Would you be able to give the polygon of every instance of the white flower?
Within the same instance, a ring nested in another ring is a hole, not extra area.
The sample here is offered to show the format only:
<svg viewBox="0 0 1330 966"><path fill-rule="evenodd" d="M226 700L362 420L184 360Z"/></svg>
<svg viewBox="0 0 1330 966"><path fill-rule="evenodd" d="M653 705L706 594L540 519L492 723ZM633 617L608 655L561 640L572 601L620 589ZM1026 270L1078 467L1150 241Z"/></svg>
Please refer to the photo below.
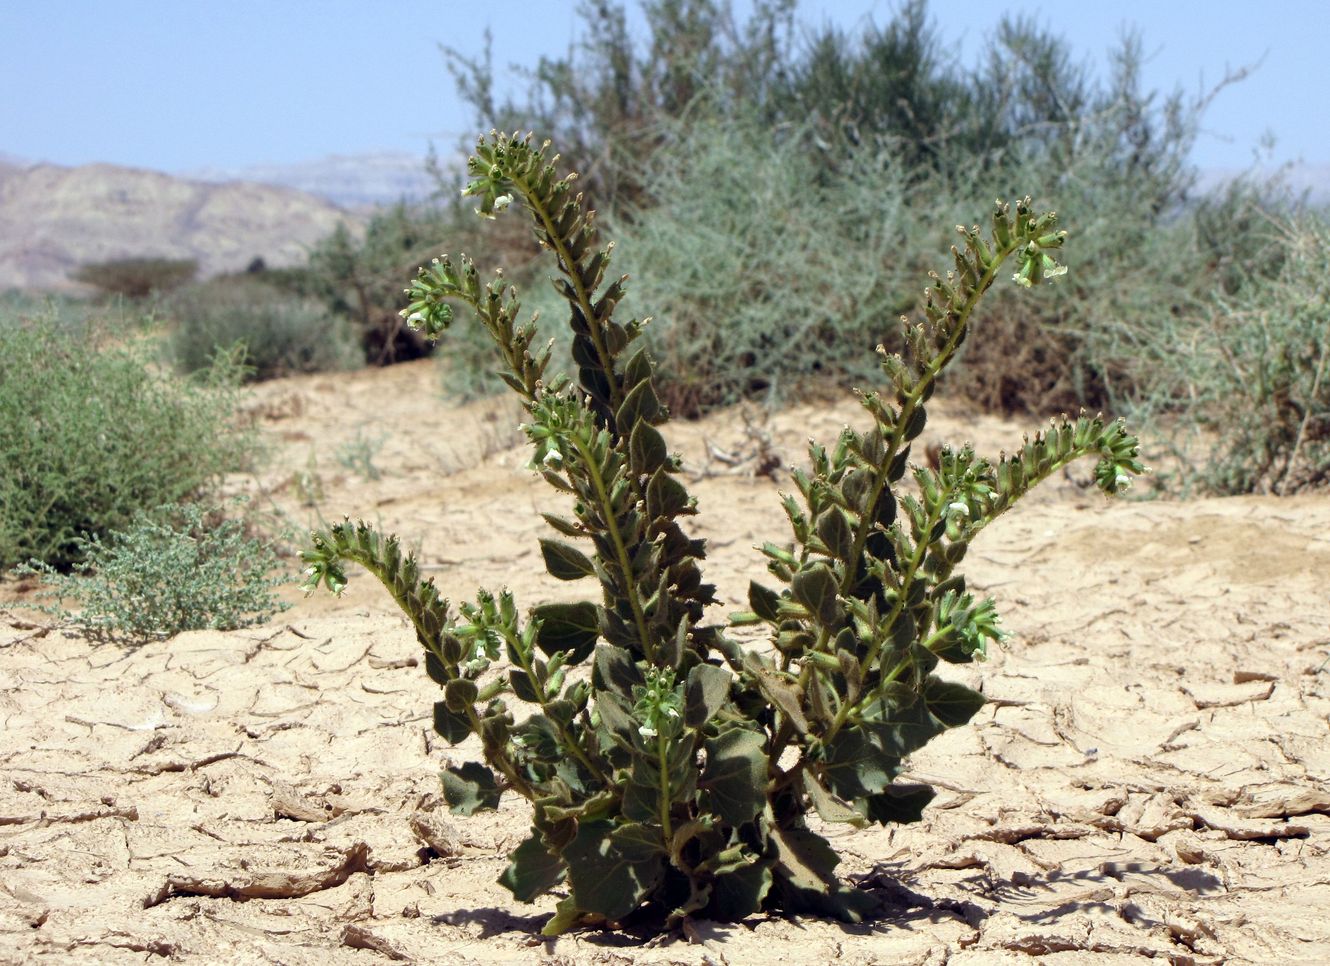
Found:
<svg viewBox="0 0 1330 966"><path fill-rule="evenodd" d="M1115 475L1115 485L1121 488L1129 488L1132 482L1130 477L1123 473L1120 472Z"/></svg>
<svg viewBox="0 0 1330 966"><path fill-rule="evenodd" d="M638 731L643 737L652 738L659 736L657 730L646 725L644 725L639 727Z"/></svg>
<svg viewBox="0 0 1330 966"><path fill-rule="evenodd" d="M948 510L952 511L964 516L969 516L970 512L968 504L962 501L956 501L948 504Z"/></svg>
<svg viewBox="0 0 1330 966"><path fill-rule="evenodd" d="M496 196L493 207L495 211L503 211L512 204L513 198L512 193Z"/></svg>

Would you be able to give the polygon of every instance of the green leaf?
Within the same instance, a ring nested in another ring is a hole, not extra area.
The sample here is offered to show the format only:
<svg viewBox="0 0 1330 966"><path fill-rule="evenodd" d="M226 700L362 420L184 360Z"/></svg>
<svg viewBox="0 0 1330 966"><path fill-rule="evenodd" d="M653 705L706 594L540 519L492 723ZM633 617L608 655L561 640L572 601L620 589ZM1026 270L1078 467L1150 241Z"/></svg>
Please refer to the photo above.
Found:
<svg viewBox="0 0 1330 966"><path fill-rule="evenodd" d="M554 529L565 536L574 537L586 537L588 533L575 522L549 513L541 513L542 518Z"/></svg>
<svg viewBox="0 0 1330 966"><path fill-rule="evenodd" d="M665 868L663 844L657 833L653 847L650 834L634 822L617 826L613 821L580 822L575 838L562 850L573 899L579 911L598 915L615 922L635 910L663 878Z"/></svg>
<svg viewBox="0 0 1330 966"><path fill-rule="evenodd" d="M651 377L653 368L647 347L642 346L629 357L624 367L625 383L631 386L635 386Z"/></svg>
<svg viewBox="0 0 1330 966"><path fill-rule="evenodd" d="M772 885L773 877L769 863L762 861L755 861L739 869L716 876L713 880L710 901L706 909L708 917L724 922L737 922L760 911L763 901Z"/></svg>
<svg viewBox="0 0 1330 966"><path fill-rule="evenodd" d="M602 643L596 647L593 669L593 686L600 691L611 691L626 696L631 695L633 687L643 684L645 679L628 651L614 645Z"/></svg>
<svg viewBox="0 0 1330 966"><path fill-rule="evenodd" d="M802 774L803 785L820 817L826 822L835 823L847 823L862 827L865 823L862 815L820 784L812 773L806 770Z"/></svg>
<svg viewBox="0 0 1330 966"><path fill-rule="evenodd" d="M654 520L678 516L689 507L689 496L685 487L663 467L651 475L646 492L646 506L648 515Z"/></svg>
<svg viewBox="0 0 1330 966"><path fill-rule="evenodd" d="M889 756L903 758L923 747L930 740L942 731L943 727L930 716L923 700L909 687L897 682L884 686L878 697L866 706L862 727L873 743Z"/></svg>
<svg viewBox="0 0 1330 966"><path fill-rule="evenodd" d="M579 910L573 897L568 896L557 903L555 913L542 928L541 934L548 937L559 936L583 923L584 912Z"/></svg>
<svg viewBox="0 0 1330 966"><path fill-rule="evenodd" d="M477 762L467 762L460 767L448 766L441 775L445 799L454 813L469 816L478 810L489 810L497 808L501 793L492 770Z"/></svg>
<svg viewBox="0 0 1330 966"><path fill-rule="evenodd" d="M987 701L983 695L959 683L946 681L931 674L926 680L924 692L924 699L928 712L944 726L950 728L962 725L970 721Z"/></svg>
<svg viewBox="0 0 1330 966"><path fill-rule="evenodd" d="M919 784L903 784L890 786L885 792L861 800L862 809L867 818L882 825L893 824L908 824L921 821L923 810L935 796L936 792L931 786Z"/></svg>
<svg viewBox="0 0 1330 966"><path fill-rule="evenodd" d="M706 742L707 761L701 777L700 786L709 792L711 809L724 821L733 826L739 826L752 820L766 806L767 763L764 750L765 738L761 733L735 727Z"/></svg>
<svg viewBox="0 0 1330 966"><path fill-rule="evenodd" d="M833 792L845 800L850 801L883 791L899 771L901 764L900 758L884 754L857 725L847 723L824 747L824 759L822 778Z"/></svg>
<svg viewBox="0 0 1330 966"><path fill-rule="evenodd" d="M550 656L561 653L567 653L566 664L578 664L591 653L599 636L599 615L595 604L588 602L543 604L532 609L531 618L540 622L536 643L544 653Z"/></svg>
<svg viewBox="0 0 1330 966"><path fill-rule="evenodd" d="M438 656L431 651L427 651L425 658L425 670L430 679L441 686L447 685L449 678L443 663Z"/></svg>
<svg viewBox="0 0 1330 966"><path fill-rule="evenodd" d="M753 581L750 581L748 597L750 607L754 613L764 620L774 622L779 619L778 610L780 595L775 591L769 589Z"/></svg>
<svg viewBox="0 0 1330 966"><path fill-rule="evenodd" d="M650 423L658 421L663 409L650 380L646 379L636 384L620 406L615 416L615 424L621 436L629 436L640 422Z"/></svg>
<svg viewBox="0 0 1330 966"><path fill-rule="evenodd" d="M457 745L471 735L471 726L467 717L463 714L456 713L448 709L444 701L438 701L433 704L433 723L435 731L451 745Z"/></svg>
<svg viewBox="0 0 1330 966"><path fill-rule="evenodd" d="M541 703L541 697L536 691L527 673L519 668L511 668L508 673L509 682L517 699L531 703Z"/></svg>
<svg viewBox="0 0 1330 966"><path fill-rule="evenodd" d="M725 703L733 678L729 671L721 667L706 663L695 666L689 673L685 690L685 724L694 728L702 727L711 720Z"/></svg>
<svg viewBox="0 0 1330 966"><path fill-rule="evenodd" d="M808 608L824 626L833 626L840 618L840 606L836 598L837 592L837 580L831 569L824 564L819 563L802 569L793 576L791 587L794 598Z"/></svg>
<svg viewBox="0 0 1330 966"><path fill-rule="evenodd" d="M746 669L752 674L762 694L784 714L802 735L808 733L808 722L803 712L800 695L795 684L787 680L776 672L766 668L753 659L745 662Z"/></svg>
<svg viewBox="0 0 1330 966"><path fill-rule="evenodd" d="M776 848L777 863L785 879L797 888L823 892L827 885L835 880L835 869L840 859L824 838L808 830L785 829L774 825L770 830L770 838Z"/></svg>
<svg viewBox="0 0 1330 966"><path fill-rule="evenodd" d="M570 581L593 575L595 571L591 559L575 548L563 542L540 538L539 542L547 571L556 579Z"/></svg>
<svg viewBox="0 0 1330 966"><path fill-rule="evenodd" d="M664 439L660 432L646 422L640 422L633 427L630 438L630 458L632 467L635 473L649 476L665 465L668 459L668 450Z"/></svg>
<svg viewBox="0 0 1330 966"><path fill-rule="evenodd" d="M841 561L848 561L853 549L854 533L843 511L838 507L832 506L821 515L817 523L817 533L832 555Z"/></svg>
<svg viewBox="0 0 1330 966"><path fill-rule="evenodd" d="M478 687L474 681L466 679L453 679L446 684L444 690L444 702L448 710L461 714L474 705L478 697Z"/></svg>
<svg viewBox="0 0 1330 966"><path fill-rule="evenodd" d="M510 863L498 881L509 890L518 901L529 903L547 892L563 879L565 872L562 860L548 851L542 842L540 832L534 828L531 835L509 854Z"/></svg>

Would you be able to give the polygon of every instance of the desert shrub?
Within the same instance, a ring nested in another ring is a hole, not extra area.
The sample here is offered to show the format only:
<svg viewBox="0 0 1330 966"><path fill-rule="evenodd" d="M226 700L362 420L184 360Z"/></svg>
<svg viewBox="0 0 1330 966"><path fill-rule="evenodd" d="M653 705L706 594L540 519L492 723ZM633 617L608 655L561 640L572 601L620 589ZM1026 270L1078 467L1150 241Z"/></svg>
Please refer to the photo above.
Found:
<svg viewBox="0 0 1330 966"><path fill-rule="evenodd" d="M907 238L918 237L918 211L901 167L888 157L877 157L825 179L819 159L806 152L801 130L789 129L781 136L749 126L697 122L679 128L670 152L657 154L645 169L645 206L610 220L625 250L620 263L636 281L628 306L654 320L646 335L658 364L657 389L676 415L694 416L713 407L755 397L772 401L843 386L870 373L873 346L896 335L888 323L916 302L915 281L922 268L903 252Z"/></svg>
<svg viewBox="0 0 1330 966"><path fill-rule="evenodd" d="M128 258L89 264L80 267L70 274L74 280L95 287L103 293L137 299L169 291L192 280L197 272L197 262L193 260L158 258Z"/></svg>
<svg viewBox="0 0 1330 966"><path fill-rule="evenodd" d="M669 141L668 127L687 119L741 118L752 123L777 119L767 111L794 51L793 0L758 0L744 18L737 17L731 0L640 0L638 6L647 30L641 38L630 32L625 3L597 0L579 7L583 30L564 57L544 58L527 75L530 82L525 100L496 100L493 62L488 42L481 58L471 59L448 47L443 50L460 98L473 107L477 129L549 131L559 141L568 164L583 174L581 188L604 210L641 204L644 189L642 163Z"/></svg>
<svg viewBox="0 0 1330 966"><path fill-rule="evenodd" d="M772 585L750 584L750 612L731 616L730 625L761 628L765 644L747 647L702 617L716 596L700 571L706 547L683 529L695 507L659 427L666 423L640 321L615 321L626 279L609 274L611 256L570 177L559 177L546 149L497 134L479 145L469 167L483 214L519 204L558 263L560 289L569 305L576 379L551 373L551 353L502 274L484 282L471 259L440 259L419 271L406 317L434 337L450 324L458 300L470 307L497 346L506 382L527 409L533 468L571 501L571 515L543 516L559 537L539 541L546 568L556 580L599 582L600 598L534 606L523 621L512 593L482 591L455 614L396 539L350 521L316 533L304 554L308 589L345 587L345 562L360 563L383 582L416 629L428 675L444 689L434 708L434 727L451 745L478 735L484 759L446 767L443 793L457 813L495 807L505 790L532 802L532 827L500 879L519 901L530 902L566 881L568 892L543 932L620 922L642 910L656 910L670 925L689 915L736 921L765 908L859 920L874 911L872 898L838 879L835 848L809 824L809 817L857 826L918 821L934 790L897 780L907 757L946 729L967 723L985 702L982 694L935 673L941 662L970 663L1002 636L992 599L976 599L957 570L973 537L1039 482L1079 457L1096 456L1095 483L1111 495L1141 471L1134 437L1097 419L1061 420L994 463L965 448L940 450L935 470L908 462L938 375L965 340L981 297L1000 278L1031 287L1064 271L1053 259L1065 235L1025 203L995 208L990 233L964 229L947 277L933 276L919 322L905 325L905 355L881 353L887 391L860 394L870 422L866 431L845 429L831 447L810 443L810 466L794 475L798 495L784 498L793 540L760 548Z"/></svg>
<svg viewBox="0 0 1330 966"><path fill-rule="evenodd" d="M364 362L347 319L329 312L319 301L285 293L259 277L243 275L219 278L180 289L163 303L163 311L173 322L166 348L176 367L187 373L209 368L218 350L229 350L239 345L238 356L251 378L261 380L299 373L351 369Z"/></svg>
<svg viewBox="0 0 1330 966"><path fill-rule="evenodd" d="M152 346L132 341L115 342L59 326L46 316L0 322L0 571L32 558L63 570L82 560L82 541L127 526L137 511L186 499L208 489L224 472L245 466L255 445L252 436L235 426L235 363L224 354L196 380L184 380L156 371Z"/></svg>
<svg viewBox="0 0 1330 966"><path fill-rule="evenodd" d="M1285 494L1330 484L1330 225L1323 215L1305 214L1288 221L1265 221L1264 257L1279 265L1274 274L1245 275L1233 294L1220 294L1189 317L1165 329L1143 333L1139 351L1155 373L1155 391L1134 401L1140 416L1151 421L1171 444L1180 468L1172 482L1177 488L1223 494L1262 492Z"/></svg>
<svg viewBox="0 0 1330 966"><path fill-rule="evenodd" d="M892 239L921 238L917 227L978 209L1026 184L1041 185L1038 203L1085 227L1086 247L1075 279L1032 307L1003 294L992 302L991 338L969 347L948 377L953 390L992 409L1047 412L1087 406L1119 410L1150 383L1132 348L1135 330L1187 315L1251 248L1253 228L1219 212L1224 232L1207 227L1207 207L1193 213L1195 172L1187 159L1206 105L1240 70L1198 96L1148 90L1141 81L1142 43L1131 35L1110 51L1110 69L1101 75L1087 71L1066 40L1026 19L1004 19L974 62L962 62L921 0L900 4L881 27L870 22L850 35L830 26L798 32L790 3L757 4L744 20L727 0L641 0L642 34L630 32L624 3L587 4L578 40L566 57L542 61L531 73L527 97L498 101L491 60L448 55L459 89L485 127L548 131L584 175L583 188L628 246L633 269L673 258L669 271L643 273L634 308L662 319L650 336L662 362L661 388L682 412L751 394L846 382L863 370L853 352L898 313L917 304L916 269L888 247ZM718 251L727 229L741 241L723 256L733 266L746 259L761 278L784 256L780 307L773 292L718 291L714 278L681 281L680 240ZM787 211L760 191L734 188L751 166L783 186ZM707 354L716 322L732 323L735 338L712 363ZM449 366L454 378L473 367L479 348L468 343L466 365ZM827 349L828 322L843 339ZM850 283L855 271L879 284ZM1145 258L1161 272L1138 271ZM762 351L787 341L786 353ZM766 252L754 248L765 229Z"/></svg>
<svg viewBox="0 0 1330 966"><path fill-rule="evenodd" d="M71 574L60 574L48 565L21 567L17 572L42 576L50 587L39 608L77 627L92 639L137 644L167 638L183 631L205 629L229 630L260 623L286 607L272 593L284 581L274 575L279 563L273 550L247 533L241 520L223 518L219 509L208 510L193 504L170 504L135 514L125 529L80 541L82 561ZM72 601L77 609L72 611L53 601Z"/></svg>
<svg viewBox="0 0 1330 966"><path fill-rule="evenodd" d="M429 353L431 348L419 335L403 324L398 312L404 303L401 281L403 269L428 257L449 239L449 227L457 221L454 211L444 206L399 204L372 216L363 236L357 239L343 224L312 250L304 283L307 293L323 300L330 310L348 319L361 345L367 363L379 365L419 358Z"/></svg>

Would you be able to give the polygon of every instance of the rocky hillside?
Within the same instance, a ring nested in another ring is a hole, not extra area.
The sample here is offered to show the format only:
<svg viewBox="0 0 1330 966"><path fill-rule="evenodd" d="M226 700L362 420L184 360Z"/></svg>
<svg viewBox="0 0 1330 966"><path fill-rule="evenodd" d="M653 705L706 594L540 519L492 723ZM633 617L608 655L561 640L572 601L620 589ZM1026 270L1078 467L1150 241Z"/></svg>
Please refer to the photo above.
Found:
<svg viewBox="0 0 1330 966"><path fill-rule="evenodd" d="M355 226L359 219L324 199L292 189L244 182L212 183L184 180L157 172L100 164L69 168L43 164L26 166L0 162L0 289L66 290L75 288L68 274L82 264L126 257L192 258L198 261L202 276L242 269L258 256L272 268L301 262L310 247L344 221Z"/></svg>

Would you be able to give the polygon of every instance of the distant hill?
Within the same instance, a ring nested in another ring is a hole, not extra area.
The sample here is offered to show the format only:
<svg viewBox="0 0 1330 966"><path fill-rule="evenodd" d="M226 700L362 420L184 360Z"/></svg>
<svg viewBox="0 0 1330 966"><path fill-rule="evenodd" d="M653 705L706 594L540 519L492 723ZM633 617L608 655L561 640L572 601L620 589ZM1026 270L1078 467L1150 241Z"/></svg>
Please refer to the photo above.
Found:
<svg viewBox="0 0 1330 966"><path fill-rule="evenodd" d="M391 205L404 200L410 202L426 200L437 187L426 170L424 157L395 151L353 155L333 155L322 159L290 164L271 164L226 168L206 168L188 172L189 177L205 181L241 180L286 186L323 197L349 209Z"/></svg>
<svg viewBox="0 0 1330 966"><path fill-rule="evenodd" d="M357 228L362 220L325 199L290 188L243 182L211 183L177 178L158 172L100 164L68 168L45 164L26 166L9 157L0 158L0 289L77 290L68 275L81 264L130 257L193 258L204 276L243 269L257 256L273 268L301 263L312 246L343 222Z"/></svg>

